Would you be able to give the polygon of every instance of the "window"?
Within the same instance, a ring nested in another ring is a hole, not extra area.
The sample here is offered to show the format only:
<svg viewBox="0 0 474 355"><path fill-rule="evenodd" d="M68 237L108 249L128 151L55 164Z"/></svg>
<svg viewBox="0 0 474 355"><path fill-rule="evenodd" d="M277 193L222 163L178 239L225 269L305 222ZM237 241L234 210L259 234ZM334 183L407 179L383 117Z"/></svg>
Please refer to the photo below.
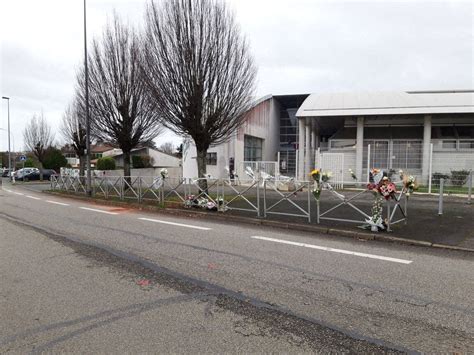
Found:
<svg viewBox="0 0 474 355"><path fill-rule="evenodd" d="M263 139L247 135L245 135L244 138L244 161L262 161L262 159Z"/></svg>
<svg viewBox="0 0 474 355"><path fill-rule="evenodd" d="M209 153L208 152L206 158L207 164L208 165L217 165L217 153L213 152Z"/></svg>
<svg viewBox="0 0 474 355"><path fill-rule="evenodd" d="M356 142L356 140L354 139L343 139L341 140L330 140L330 148L333 149L340 149L355 148Z"/></svg>
<svg viewBox="0 0 474 355"><path fill-rule="evenodd" d="M459 142L459 149L474 149L474 140L462 140L460 141Z"/></svg>
<svg viewBox="0 0 474 355"><path fill-rule="evenodd" d="M442 148L445 149L456 149L456 140L443 140L442 143Z"/></svg>

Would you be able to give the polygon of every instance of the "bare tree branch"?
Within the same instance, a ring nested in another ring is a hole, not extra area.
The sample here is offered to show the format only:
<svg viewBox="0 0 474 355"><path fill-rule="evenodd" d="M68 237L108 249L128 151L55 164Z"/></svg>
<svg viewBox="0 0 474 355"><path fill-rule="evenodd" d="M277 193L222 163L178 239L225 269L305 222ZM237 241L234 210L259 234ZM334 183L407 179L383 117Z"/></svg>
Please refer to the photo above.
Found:
<svg viewBox="0 0 474 355"><path fill-rule="evenodd" d="M139 69L140 56L138 39L134 30L123 24L115 14L112 23L107 25L100 41L94 40L91 53L89 57L89 93L92 134L99 140L120 148L123 152L124 160L124 176L130 176L130 154L131 150L156 138L161 132L162 126L154 106L146 97ZM78 95L81 107L84 107L84 74L82 69L78 76Z"/></svg>
<svg viewBox="0 0 474 355"><path fill-rule="evenodd" d="M47 149L53 145L54 139L54 135L51 130L51 127L49 126L42 113L39 115L34 114L30 121L25 127L23 134L24 142L27 150L32 152L38 160L42 169ZM42 172L40 169L40 179L42 179Z"/></svg>
<svg viewBox="0 0 474 355"><path fill-rule="evenodd" d="M165 0L158 2L150 2L146 10L146 29L142 45L143 60L141 68L151 101L156 105L165 126L178 134L191 137L196 145L199 178L206 173L206 154L208 148L226 142L243 122L245 112L249 109L255 84L256 68L246 40L241 34L232 14L223 1L213 0L194 1L190 0Z"/></svg>
<svg viewBox="0 0 474 355"><path fill-rule="evenodd" d="M67 144L71 145L75 153L79 158L80 176L84 176L84 172L86 151L86 128L84 110L82 112L76 99L67 108L63 115L62 124L60 128L60 131Z"/></svg>

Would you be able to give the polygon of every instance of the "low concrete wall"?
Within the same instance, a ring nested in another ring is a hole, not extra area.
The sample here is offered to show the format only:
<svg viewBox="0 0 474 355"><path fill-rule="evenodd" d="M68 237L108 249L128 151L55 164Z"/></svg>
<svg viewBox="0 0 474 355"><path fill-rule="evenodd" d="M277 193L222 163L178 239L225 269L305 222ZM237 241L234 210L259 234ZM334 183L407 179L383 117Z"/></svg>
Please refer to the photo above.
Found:
<svg viewBox="0 0 474 355"><path fill-rule="evenodd" d="M134 177L153 177L160 176L160 172L162 168L145 168L141 169L131 169L131 175ZM170 179L181 178L182 176L182 167L170 167L166 168L168 172L168 176ZM119 170L109 170L105 171L105 176L123 176L123 169ZM98 176L102 176L101 171L95 171Z"/></svg>

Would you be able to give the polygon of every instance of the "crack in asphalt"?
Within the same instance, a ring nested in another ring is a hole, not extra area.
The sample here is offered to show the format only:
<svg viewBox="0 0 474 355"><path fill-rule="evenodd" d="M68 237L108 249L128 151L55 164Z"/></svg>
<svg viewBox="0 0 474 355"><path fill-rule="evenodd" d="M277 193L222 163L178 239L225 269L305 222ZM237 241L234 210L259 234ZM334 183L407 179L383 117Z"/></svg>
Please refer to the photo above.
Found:
<svg viewBox="0 0 474 355"><path fill-rule="evenodd" d="M280 306L272 305L266 302L203 280L197 279L162 267L132 254L121 251L99 243L83 241L77 238L42 228L15 217L0 212L0 216L14 224L33 230L61 244L73 249L77 254L90 259L101 265L112 266L118 270L132 274L143 275L154 280L155 282L200 300L204 298L194 295L204 293L207 297L212 296L216 297L215 306L255 320L261 326L271 330L272 336L286 336L290 334L302 338L311 347L320 351L322 347L329 350L337 344L338 349L344 348L348 352L403 353L413 353L413 351L382 340L364 336L350 330L344 329L304 315L295 313L288 309ZM58 341L66 340L64 336L52 341L48 346L53 346ZM91 330L92 325L84 328L81 332ZM82 330L73 332L73 336ZM46 350L47 346L39 349Z"/></svg>

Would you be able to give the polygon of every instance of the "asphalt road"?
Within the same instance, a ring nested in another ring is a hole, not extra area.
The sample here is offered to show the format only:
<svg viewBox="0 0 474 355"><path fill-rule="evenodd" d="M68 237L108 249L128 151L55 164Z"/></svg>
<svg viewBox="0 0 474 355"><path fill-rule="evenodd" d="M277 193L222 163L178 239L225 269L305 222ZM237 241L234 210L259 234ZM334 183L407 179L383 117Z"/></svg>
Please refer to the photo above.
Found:
<svg viewBox="0 0 474 355"><path fill-rule="evenodd" d="M0 352L202 352L211 353L234 352L351 352L355 353L410 352L474 352L474 255L467 253L362 241L279 230L180 218L85 203L26 190L22 187L4 184L0 194Z"/></svg>

